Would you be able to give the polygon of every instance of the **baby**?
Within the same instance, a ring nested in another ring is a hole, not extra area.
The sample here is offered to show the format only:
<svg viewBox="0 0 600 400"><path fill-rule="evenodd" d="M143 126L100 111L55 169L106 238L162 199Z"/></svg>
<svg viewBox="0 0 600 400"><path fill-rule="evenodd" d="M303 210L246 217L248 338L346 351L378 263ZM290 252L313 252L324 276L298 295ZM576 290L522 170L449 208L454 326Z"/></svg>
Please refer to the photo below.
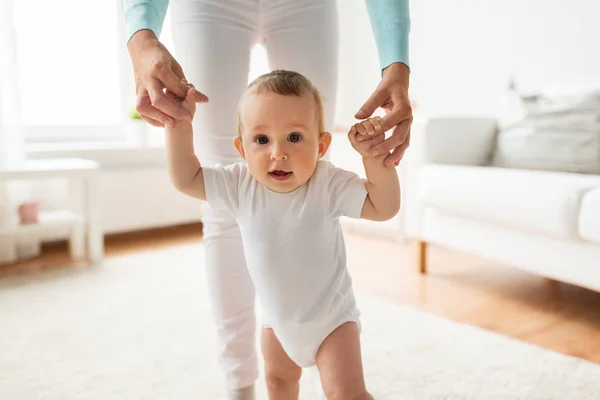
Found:
<svg viewBox="0 0 600 400"><path fill-rule="evenodd" d="M191 122L181 121L172 128L166 128L167 163L172 183L181 192L208 202L211 207L225 209L236 217L242 233L247 264L264 315L261 341L269 399L298 399L301 369L316 364L327 399L372 399L365 386L360 349L360 322L351 281L346 264L346 252L339 217L361 218L378 221L388 220L398 213L400 205L400 189L396 168L383 166L386 154L375 157L369 156L369 150L384 139L379 117L371 118L353 126L348 134L352 146L362 156L366 179L321 160L331 143L331 134L324 130L323 108L319 92L309 80L296 72L277 70L259 77L250 84L241 99L238 111L238 133L233 144L245 162L228 165L202 166L194 153ZM185 101L195 110L194 87L189 88Z"/></svg>

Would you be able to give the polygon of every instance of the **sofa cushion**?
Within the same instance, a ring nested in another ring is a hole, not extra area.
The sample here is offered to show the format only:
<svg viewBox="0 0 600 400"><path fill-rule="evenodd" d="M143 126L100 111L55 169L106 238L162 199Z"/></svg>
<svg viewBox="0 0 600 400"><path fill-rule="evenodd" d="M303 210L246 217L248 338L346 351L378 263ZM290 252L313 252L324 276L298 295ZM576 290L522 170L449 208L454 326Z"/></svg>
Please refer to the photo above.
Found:
<svg viewBox="0 0 600 400"><path fill-rule="evenodd" d="M538 127L535 123L524 121L518 125L502 131L498 134L497 145L493 160L493 165L503 167L537 169L542 170L600 174L600 131L571 130L564 130Z"/></svg>
<svg viewBox="0 0 600 400"><path fill-rule="evenodd" d="M580 204L582 196L593 188L600 188L600 176L545 171L523 170L489 167L460 166L429 164L421 168L418 197L425 205L479 220L484 220L507 227L564 238L580 239L578 229Z"/></svg>
<svg viewBox="0 0 600 400"><path fill-rule="evenodd" d="M510 125L502 127L497 137L497 145L493 161L494 166L560 171L567 172L600 174L600 90L593 91L568 94L564 93L552 96L540 94L520 98L522 109L522 118Z"/></svg>
<svg viewBox="0 0 600 400"><path fill-rule="evenodd" d="M579 234L583 239L594 242L600 243L600 188L589 191L583 196L579 218Z"/></svg>

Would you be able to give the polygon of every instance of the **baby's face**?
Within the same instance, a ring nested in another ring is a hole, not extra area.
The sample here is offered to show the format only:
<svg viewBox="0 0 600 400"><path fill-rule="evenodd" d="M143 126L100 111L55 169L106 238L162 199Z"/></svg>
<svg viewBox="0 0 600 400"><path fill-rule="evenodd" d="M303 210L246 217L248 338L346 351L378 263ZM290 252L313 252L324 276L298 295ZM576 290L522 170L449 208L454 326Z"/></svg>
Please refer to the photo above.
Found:
<svg viewBox="0 0 600 400"><path fill-rule="evenodd" d="M259 94L247 93L242 102L240 115L242 126L242 137L235 140L236 147L247 163L253 177L272 191L283 193L293 191L305 183L314 173L318 159L324 155L332 137L326 132L320 132L315 100L311 94L300 96L286 96L268 92Z"/></svg>

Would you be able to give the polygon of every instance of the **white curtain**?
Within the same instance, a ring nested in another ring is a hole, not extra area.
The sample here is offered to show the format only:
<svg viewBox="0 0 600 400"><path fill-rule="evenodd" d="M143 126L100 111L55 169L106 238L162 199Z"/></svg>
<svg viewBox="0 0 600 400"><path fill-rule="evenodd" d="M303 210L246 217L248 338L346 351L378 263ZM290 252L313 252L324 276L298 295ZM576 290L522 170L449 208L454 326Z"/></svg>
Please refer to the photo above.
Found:
<svg viewBox="0 0 600 400"><path fill-rule="evenodd" d="M15 32L13 22L13 0L5 0L0 5L0 61L0 106L0 168L23 161L25 157L24 148L24 142L22 136L19 131L19 125L20 119L18 82L16 50L15 45Z"/></svg>
<svg viewBox="0 0 600 400"><path fill-rule="evenodd" d="M25 160L24 140L20 128L20 118L18 81L17 54L15 43L15 32L13 22L13 0L5 0L0 3L0 170L19 164ZM19 222L16 213L17 203L14 199L29 189L27 183L17 182L0 182L0 228L13 225ZM38 241L38 238L29 238L17 241L13 238L4 236L0 238L0 263L17 261L21 256L19 249L23 244L23 240L28 243Z"/></svg>

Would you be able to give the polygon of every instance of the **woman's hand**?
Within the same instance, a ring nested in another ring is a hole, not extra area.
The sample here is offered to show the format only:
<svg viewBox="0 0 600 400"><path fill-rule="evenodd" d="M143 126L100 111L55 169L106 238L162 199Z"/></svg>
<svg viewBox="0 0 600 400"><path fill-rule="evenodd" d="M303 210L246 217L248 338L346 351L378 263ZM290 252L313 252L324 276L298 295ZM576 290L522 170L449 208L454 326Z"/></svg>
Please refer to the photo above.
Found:
<svg viewBox="0 0 600 400"><path fill-rule="evenodd" d="M359 119L370 117L375 110L380 107L387 112L381 123L384 131L394 128L390 137L372 150L373 156L377 154L389 154L384 162L386 166L398 165L410 143L410 127L412 123L412 109L408 95L409 77L408 67L402 63L393 63L384 70L382 79L376 90L356 114L355 117Z"/></svg>
<svg viewBox="0 0 600 400"><path fill-rule="evenodd" d="M151 30L140 30L133 35L128 44L128 49L133 66L136 86L136 109L145 121L156 127L173 126L176 120L186 120L191 121L193 116L193 110L187 103L165 94L166 89L177 97L184 99L188 91L188 84L181 67ZM207 102L209 97L195 90L195 102Z"/></svg>

